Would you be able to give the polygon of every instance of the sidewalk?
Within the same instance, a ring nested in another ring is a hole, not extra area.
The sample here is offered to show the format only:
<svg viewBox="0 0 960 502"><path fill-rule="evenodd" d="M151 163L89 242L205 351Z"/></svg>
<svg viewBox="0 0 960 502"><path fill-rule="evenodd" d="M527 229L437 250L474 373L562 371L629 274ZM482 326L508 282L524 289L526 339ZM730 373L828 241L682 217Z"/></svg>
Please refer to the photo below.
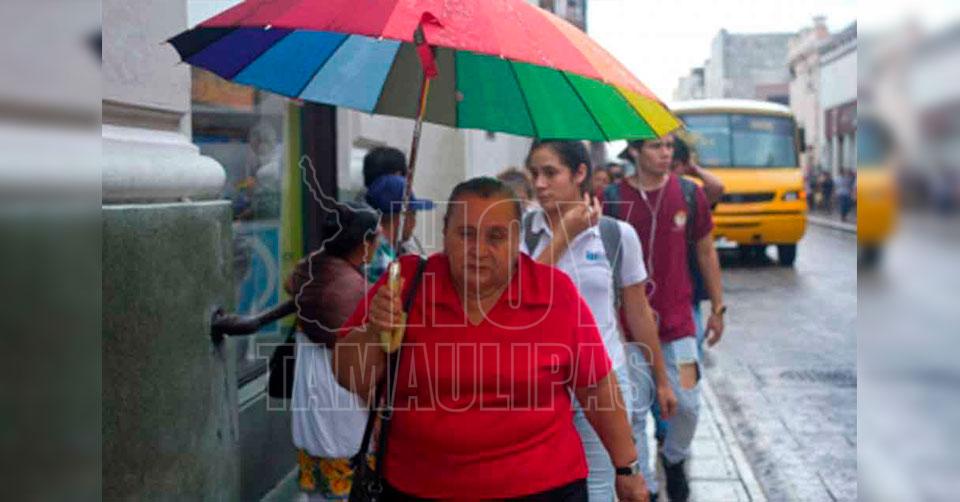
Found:
<svg viewBox="0 0 960 502"><path fill-rule="evenodd" d="M749 464L734 435L732 428L721 410L719 403L708 378L702 378L701 383L701 391L702 397L699 423L693 443L691 459L687 463L692 502L731 502L740 501L765 502L766 498ZM665 486L662 470L657 469L661 488ZM648 436L653 438L652 421L648 421L650 429ZM656 444L652 442L650 451L656 451ZM665 493L660 496L660 501L666 501Z"/></svg>
<svg viewBox="0 0 960 502"><path fill-rule="evenodd" d="M827 213L819 211L810 211L807 215L808 221L813 224L826 227L851 233L856 233L856 211L851 212L850 218L845 222L840 220L839 212Z"/></svg>

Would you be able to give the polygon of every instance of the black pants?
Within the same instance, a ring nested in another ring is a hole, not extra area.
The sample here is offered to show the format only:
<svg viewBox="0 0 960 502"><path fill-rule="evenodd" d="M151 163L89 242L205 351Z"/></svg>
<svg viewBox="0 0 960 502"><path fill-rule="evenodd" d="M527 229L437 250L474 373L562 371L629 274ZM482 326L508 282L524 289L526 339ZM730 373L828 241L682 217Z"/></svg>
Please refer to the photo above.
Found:
<svg viewBox="0 0 960 502"><path fill-rule="evenodd" d="M521 502L584 502L588 500L587 484L585 479L581 479L560 487L537 493L515 498L505 500ZM399 491L387 484L384 485L383 501L396 502L416 502L430 500L413 496Z"/></svg>

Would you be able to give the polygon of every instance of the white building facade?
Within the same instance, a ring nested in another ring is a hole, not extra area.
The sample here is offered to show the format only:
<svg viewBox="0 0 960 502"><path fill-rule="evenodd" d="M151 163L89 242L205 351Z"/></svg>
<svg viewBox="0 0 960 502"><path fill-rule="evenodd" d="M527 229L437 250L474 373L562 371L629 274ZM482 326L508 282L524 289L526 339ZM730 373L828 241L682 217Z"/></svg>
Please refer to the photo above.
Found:
<svg viewBox="0 0 960 502"><path fill-rule="evenodd" d="M820 67L819 48L821 43L830 37L824 16L817 16L813 25L802 30L788 42L788 61L791 78L789 86L790 107L794 114L798 125L804 132L804 150L800 158L801 166L805 171L817 165L821 148L821 127L823 120L819 101L820 85Z"/></svg>
<svg viewBox="0 0 960 502"><path fill-rule="evenodd" d="M857 56L857 28L855 23L829 38L819 49L820 67L819 101L823 116L823 125L820 136L821 148L819 161L822 167L832 174L837 175L841 169L856 169L856 134L858 75Z"/></svg>

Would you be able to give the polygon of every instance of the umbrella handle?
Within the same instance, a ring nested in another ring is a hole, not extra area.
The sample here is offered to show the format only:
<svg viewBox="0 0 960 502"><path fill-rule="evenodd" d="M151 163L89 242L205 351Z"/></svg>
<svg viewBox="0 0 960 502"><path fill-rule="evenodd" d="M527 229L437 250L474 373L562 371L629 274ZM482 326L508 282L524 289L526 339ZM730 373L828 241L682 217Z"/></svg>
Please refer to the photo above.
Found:
<svg viewBox="0 0 960 502"><path fill-rule="evenodd" d="M418 108L410 151L409 162L402 204L402 209L400 223L400 231L395 232L394 241L394 248L399 256L402 236L412 191L412 187L423 122L425 116L427 100L429 94L431 79L423 72L421 81Z"/></svg>

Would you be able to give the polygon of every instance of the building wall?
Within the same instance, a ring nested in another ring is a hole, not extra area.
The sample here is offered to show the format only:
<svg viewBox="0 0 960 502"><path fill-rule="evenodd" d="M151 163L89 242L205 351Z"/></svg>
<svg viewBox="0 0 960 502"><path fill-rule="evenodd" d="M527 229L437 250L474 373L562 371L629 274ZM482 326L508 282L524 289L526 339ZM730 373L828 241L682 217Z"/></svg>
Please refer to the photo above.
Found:
<svg viewBox="0 0 960 502"><path fill-rule="evenodd" d="M787 42L792 34L732 34L722 29L713 40L710 59L705 68L705 88L707 98L729 98L764 99L771 96L768 91L772 86L787 84L790 79L787 64Z"/></svg>
<svg viewBox="0 0 960 502"><path fill-rule="evenodd" d="M819 102L823 124L820 130L821 145L820 160L824 167L834 174L838 173L841 166L855 167L855 131L848 130L838 134L832 134L828 131L826 115L855 106L857 100L858 74L856 24L832 37L820 51L820 69Z"/></svg>
<svg viewBox="0 0 960 502"><path fill-rule="evenodd" d="M819 87L820 83L819 64L819 44L830 36L823 18L816 18L812 27L806 28L791 39L788 45L788 59L792 78L789 84L790 107L794 114L798 125L804 129L807 150L801 155L801 166L805 169L814 168L819 160L818 154L821 148L821 131L822 115L819 102Z"/></svg>
<svg viewBox="0 0 960 502"><path fill-rule="evenodd" d="M704 67L692 69L689 75L680 77L678 84L673 96L673 99L678 101L696 99L701 99L705 97Z"/></svg>

